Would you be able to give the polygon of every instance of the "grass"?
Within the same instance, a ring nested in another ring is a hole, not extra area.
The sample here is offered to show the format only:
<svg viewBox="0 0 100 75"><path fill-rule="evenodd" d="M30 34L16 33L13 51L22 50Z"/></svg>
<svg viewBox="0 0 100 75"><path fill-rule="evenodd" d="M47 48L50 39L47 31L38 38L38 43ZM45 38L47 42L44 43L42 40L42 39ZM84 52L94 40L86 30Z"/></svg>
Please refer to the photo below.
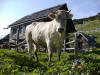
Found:
<svg viewBox="0 0 100 75"><path fill-rule="evenodd" d="M90 21L81 26L82 27L77 28L78 31L88 31L95 30L99 28L100 31L100 20L93 20L95 21Z"/></svg>
<svg viewBox="0 0 100 75"><path fill-rule="evenodd" d="M79 53L79 57L80 57L81 64L77 66L73 66L74 58L74 53L72 53L62 52L61 57L61 61L57 62L57 54L55 53L53 54L52 63L49 67L48 64L48 57L47 53L39 52L38 53L39 59L39 63L35 62L34 57L31 61L29 60L28 59L28 54L26 53L19 52L19 53L14 50L8 50L0 49L0 74L3 75L23 75L21 74L30 75L56 75L60 74L61 75L79 75L80 73L85 75L88 74L92 75L93 74L98 74L98 73L100 70L100 48L98 48L92 52L85 52Z"/></svg>

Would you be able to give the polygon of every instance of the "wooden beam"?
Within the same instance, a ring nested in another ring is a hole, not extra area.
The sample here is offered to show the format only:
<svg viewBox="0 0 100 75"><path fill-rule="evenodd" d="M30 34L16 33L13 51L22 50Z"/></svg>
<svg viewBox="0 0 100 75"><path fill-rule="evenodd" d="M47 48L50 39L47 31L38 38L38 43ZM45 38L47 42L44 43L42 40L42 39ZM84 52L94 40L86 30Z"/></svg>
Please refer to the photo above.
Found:
<svg viewBox="0 0 100 75"><path fill-rule="evenodd" d="M72 50L76 48L74 48L66 48L66 50Z"/></svg>
<svg viewBox="0 0 100 75"><path fill-rule="evenodd" d="M74 45L75 51L74 49L75 59L77 59L78 55L78 41L77 36L77 32L73 35L75 35L75 40Z"/></svg>
<svg viewBox="0 0 100 75"><path fill-rule="evenodd" d="M76 41L74 39L73 41L67 42L66 45L72 43Z"/></svg>
<svg viewBox="0 0 100 75"><path fill-rule="evenodd" d="M68 42L69 42L69 38L67 37L70 35L66 34L66 37L64 41L64 51L66 51L66 46L68 49L69 45L65 43Z"/></svg>
<svg viewBox="0 0 100 75"><path fill-rule="evenodd" d="M18 25L17 29L17 33L16 40L16 44L20 43L19 42L19 31L20 27ZM18 47L16 49L18 52Z"/></svg>
<svg viewBox="0 0 100 75"><path fill-rule="evenodd" d="M86 38L86 41L90 41L81 33L78 33L82 35L85 40Z"/></svg>

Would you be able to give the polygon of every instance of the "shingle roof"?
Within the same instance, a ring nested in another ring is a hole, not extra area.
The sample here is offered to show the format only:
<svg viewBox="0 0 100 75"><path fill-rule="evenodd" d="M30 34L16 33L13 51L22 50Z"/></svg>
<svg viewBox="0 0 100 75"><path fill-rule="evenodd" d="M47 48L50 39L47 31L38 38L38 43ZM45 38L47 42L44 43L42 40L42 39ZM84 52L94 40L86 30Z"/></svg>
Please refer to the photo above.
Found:
<svg viewBox="0 0 100 75"><path fill-rule="evenodd" d="M62 10L60 9L68 10L67 5L65 4L61 4L63 5L58 5L54 7L43 10L35 13L33 13L22 18L8 26L9 27L11 27L21 25L29 24L35 21L38 21L42 19L46 18L50 19L48 18L48 14L51 12L55 12L57 10Z"/></svg>

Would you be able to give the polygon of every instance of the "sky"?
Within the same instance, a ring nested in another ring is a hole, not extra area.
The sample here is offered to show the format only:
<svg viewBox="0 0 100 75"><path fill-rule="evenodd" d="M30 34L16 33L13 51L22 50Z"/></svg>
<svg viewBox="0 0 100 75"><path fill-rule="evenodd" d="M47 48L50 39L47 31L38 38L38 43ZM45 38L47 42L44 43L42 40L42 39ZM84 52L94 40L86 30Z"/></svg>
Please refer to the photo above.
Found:
<svg viewBox="0 0 100 75"><path fill-rule="evenodd" d="M71 13L75 16L73 16L73 19L76 19L83 18L95 15L98 13L100 13L100 0L0 0L0 38L1 38L10 33L10 27L9 29L5 29L5 30L2 28L7 28L8 26L9 25L23 17L27 15L31 14L35 12L49 8L60 4L67 3L67 6L70 11L71 9Z"/></svg>

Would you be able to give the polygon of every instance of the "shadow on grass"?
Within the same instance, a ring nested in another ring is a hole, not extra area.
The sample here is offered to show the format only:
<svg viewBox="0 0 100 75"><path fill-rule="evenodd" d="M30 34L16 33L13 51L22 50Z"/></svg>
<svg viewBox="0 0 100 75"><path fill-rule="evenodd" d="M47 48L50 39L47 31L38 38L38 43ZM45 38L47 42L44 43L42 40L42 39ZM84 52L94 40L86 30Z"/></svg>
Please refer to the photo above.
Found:
<svg viewBox="0 0 100 75"><path fill-rule="evenodd" d="M96 63L100 63L100 59L98 59L90 57L84 57L84 59L87 63L90 62Z"/></svg>
<svg viewBox="0 0 100 75"><path fill-rule="evenodd" d="M79 57L83 59L88 63L88 62L99 63L100 63L100 59L97 59L96 56L99 55L100 55L100 50L96 50L98 51L85 52L79 53ZM95 55L96 54L98 55Z"/></svg>
<svg viewBox="0 0 100 75"><path fill-rule="evenodd" d="M94 51L92 52L90 53L94 53L100 55L100 51Z"/></svg>
<svg viewBox="0 0 100 75"><path fill-rule="evenodd" d="M85 60L87 63L90 62L96 63L100 63L100 59L96 59L96 56L92 54L95 54L100 55L100 50L96 50L98 51L86 52L78 53L78 58L77 56L76 60L77 58ZM70 61L74 61L75 59L75 55L70 55L68 59Z"/></svg>
<svg viewBox="0 0 100 75"><path fill-rule="evenodd" d="M100 55L100 50L93 50L95 51L88 52L84 52L82 53L86 55L94 53L95 54Z"/></svg>

